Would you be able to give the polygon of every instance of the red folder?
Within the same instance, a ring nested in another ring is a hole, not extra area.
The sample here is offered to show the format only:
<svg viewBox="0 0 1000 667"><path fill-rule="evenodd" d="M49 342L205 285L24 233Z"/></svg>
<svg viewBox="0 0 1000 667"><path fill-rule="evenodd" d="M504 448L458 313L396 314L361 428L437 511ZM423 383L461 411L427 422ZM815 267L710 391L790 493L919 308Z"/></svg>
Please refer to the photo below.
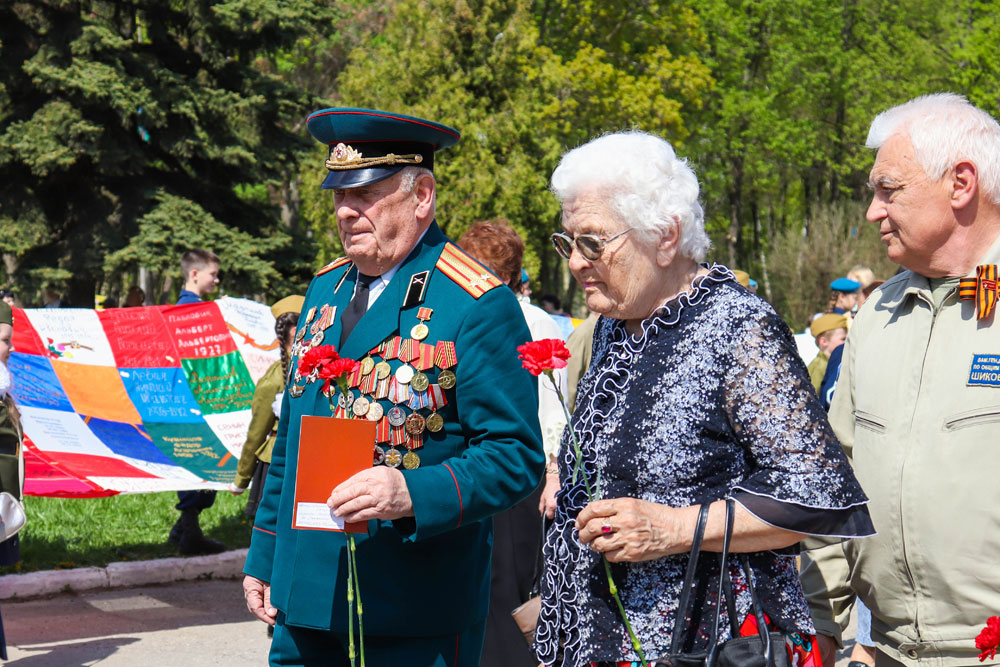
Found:
<svg viewBox="0 0 1000 667"><path fill-rule="evenodd" d="M342 519L335 517L326 503L333 489L355 474L372 466L376 421L358 420L303 415L301 421L292 527L298 529L324 530L361 533L367 532L366 522L344 524Z"/></svg>

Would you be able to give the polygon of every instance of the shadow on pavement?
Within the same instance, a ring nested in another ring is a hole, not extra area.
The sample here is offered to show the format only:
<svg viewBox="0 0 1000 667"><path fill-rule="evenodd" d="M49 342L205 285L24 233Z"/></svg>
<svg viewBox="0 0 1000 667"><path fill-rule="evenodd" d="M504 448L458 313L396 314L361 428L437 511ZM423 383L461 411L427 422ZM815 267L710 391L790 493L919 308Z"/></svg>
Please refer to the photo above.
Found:
<svg viewBox="0 0 1000 667"><path fill-rule="evenodd" d="M49 644L20 649L21 653L28 653L37 652L37 655L29 655L4 663L6 667L85 667L105 659L117 652L120 647L130 645L140 640L138 638L126 637L111 637L88 641L65 644Z"/></svg>

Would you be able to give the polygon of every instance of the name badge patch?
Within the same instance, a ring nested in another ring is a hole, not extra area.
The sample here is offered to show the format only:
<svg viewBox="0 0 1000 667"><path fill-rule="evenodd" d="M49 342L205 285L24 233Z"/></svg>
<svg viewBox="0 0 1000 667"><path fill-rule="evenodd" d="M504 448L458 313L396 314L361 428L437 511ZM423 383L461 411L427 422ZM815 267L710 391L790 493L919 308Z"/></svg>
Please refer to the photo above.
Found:
<svg viewBox="0 0 1000 667"><path fill-rule="evenodd" d="M973 386L979 386L1000 387L1000 354L974 354L969 376L968 385Z"/></svg>

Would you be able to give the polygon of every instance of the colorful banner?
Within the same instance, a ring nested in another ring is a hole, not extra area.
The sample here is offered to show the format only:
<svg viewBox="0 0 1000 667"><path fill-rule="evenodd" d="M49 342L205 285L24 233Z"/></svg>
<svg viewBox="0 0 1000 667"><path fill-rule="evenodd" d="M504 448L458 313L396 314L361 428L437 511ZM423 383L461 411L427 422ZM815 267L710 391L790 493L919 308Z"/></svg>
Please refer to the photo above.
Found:
<svg viewBox="0 0 1000 667"><path fill-rule="evenodd" d="M100 311L80 309L14 309L14 348L8 365L15 381L12 393L20 409L25 432L26 494L39 496L86 497L157 491L222 488L234 478L236 463L248 429L254 385L279 355L272 316L268 307L249 300L225 297L216 301L180 306L111 309Z"/></svg>

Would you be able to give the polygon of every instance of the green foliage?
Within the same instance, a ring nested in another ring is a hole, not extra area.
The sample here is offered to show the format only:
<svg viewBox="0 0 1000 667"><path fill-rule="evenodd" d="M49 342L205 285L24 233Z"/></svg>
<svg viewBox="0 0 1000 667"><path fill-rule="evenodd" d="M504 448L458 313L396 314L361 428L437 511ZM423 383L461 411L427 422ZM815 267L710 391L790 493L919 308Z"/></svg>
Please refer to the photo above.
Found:
<svg viewBox="0 0 1000 667"><path fill-rule="evenodd" d="M109 275L135 274L140 266L154 273L158 294L168 274L181 279L179 258L189 248L213 248L220 257L220 273L224 275L223 291L245 295L268 290L280 277L272 263L263 257L289 244L291 238L281 230L274 230L267 236L259 238L222 224L203 208L194 202L161 191L157 196L155 207L138 221L138 233L126 246L107 255L104 262L104 272ZM237 289L226 289L230 283Z"/></svg>
<svg viewBox="0 0 1000 667"><path fill-rule="evenodd" d="M276 2L254 0L153 2L31 0L0 5L0 76L4 103L0 108L0 215L6 224L0 243L8 279L22 289L32 287L30 277L42 269L61 269L73 304L91 305L95 287L104 280L105 256L126 246L139 231L138 220L164 202L162 192L203 207L217 223L257 239L263 249L279 217L279 206L261 197L248 197L244 184L275 184L307 143L284 122L302 115L315 103L310 96L255 66L254 60L293 46L304 34L319 31L332 16L326 5L303 0ZM257 266L242 272L251 280L235 291L245 293L265 286L272 280ZM278 270L302 279L301 267L294 262Z"/></svg>

